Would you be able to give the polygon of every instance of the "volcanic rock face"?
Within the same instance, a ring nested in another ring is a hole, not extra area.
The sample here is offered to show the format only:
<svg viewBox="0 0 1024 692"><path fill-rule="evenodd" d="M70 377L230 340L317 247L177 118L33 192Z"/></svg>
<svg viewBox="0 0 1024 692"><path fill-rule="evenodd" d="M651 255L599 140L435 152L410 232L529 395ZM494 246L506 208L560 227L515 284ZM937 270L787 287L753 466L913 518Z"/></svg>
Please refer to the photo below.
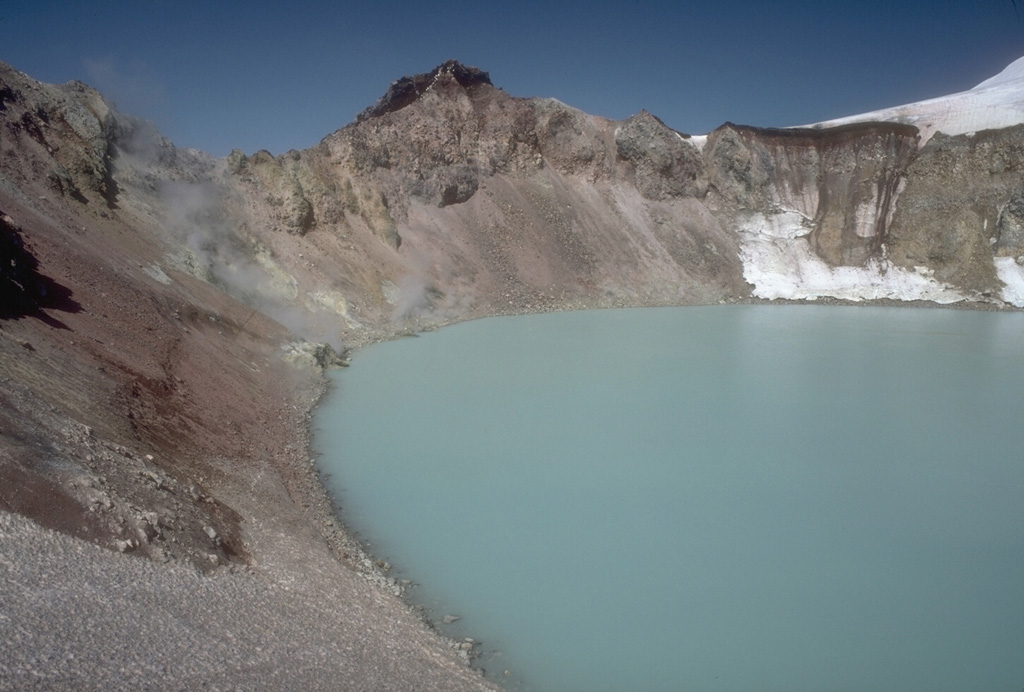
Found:
<svg viewBox="0 0 1024 692"><path fill-rule="evenodd" d="M654 200L691 197L701 199L707 194L708 183L703 158L693 145L687 142L688 137L670 129L654 116L644 111L624 122L615 132L616 153L619 157L635 166L635 185L644 197Z"/></svg>
<svg viewBox="0 0 1024 692"><path fill-rule="evenodd" d="M1016 220L1024 184L1024 126L981 132L971 136L935 136L907 170L906 186L897 208L889 238L889 257L899 266L926 266L940 280L974 294L1001 296L999 265L1006 267L1005 259L1019 265L1024 253Z"/></svg>
<svg viewBox="0 0 1024 692"><path fill-rule="evenodd" d="M330 526L329 503L311 468L304 419L323 366L341 362L335 351L406 331L490 314L594 307L715 303L754 298L967 301L994 307L1024 306L1024 126L922 139L912 125L865 123L818 129L767 130L728 124L703 137L676 132L646 111L619 123L591 116L551 99L514 99L476 68L449 61L428 73L401 79L370 109L308 151L234 153L222 160L174 146L146 123L117 113L94 91L81 84L47 86L0 64L0 508L115 551L186 563L202 569L259 564L273 536L288 536L295 559L280 574L301 575L303 561L329 543L341 558L331 583L364 568L356 546ZM410 625L394 612L370 634L388 651L387 632ZM409 670L449 670L441 659L424 653ZM460 678L469 689L485 683Z"/></svg>
<svg viewBox="0 0 1024 692"><path fill-rule="evenodd" d="M1009 245L994 246L987 224L995 224L1013 196L1012 171L942 164L950 146L958 146L956 158L969 157L986 135L942 136L922 147L916 127L894 123L856 123L829 129L766 130L727 124L703 138L675 132L646 111L620 123L590 116L550 99L516 99L493 86L487 74L449 61L428 73L398 80L378 104L312 149L275 158L282 173L245 177L249 209L274 205L283 230L304 233L314 226L359 248L372 236L393 250L371 246L380 272L370 277L359 257L340 257L346 284L335 289L361 308L361 316L346 313L353 326L378 327L395 315L428 323L507 310L637 304L676 304L758 297L977 301L1018 305L1011 288L1022 274ZM984 197L987 210L950 226L943 189L962 189L976 207ZM1007 129L994 149L1009 162L1020 133ZM930 189L915 183L916 171L944 170L942 183ZM405 295L390 286L418 287L418 295ZM924 243L933 257L907 248ZM999 228L1013 228L1012 209ZM930 239L910 242L909 231ZM899 209L914 209L912 220Z"/></svg>
<svg viewBox="0 0 1024 692"><path fill-rule="evenodd" d="M357 115L356 122L361 122L365 120L399 110L411 104L429 90L445 90L457 86L468 90L476 86L492 84L488 74L474 67L467 67L452 59L435 68L432 72L413 76L405 76L393 83L377 103Z"/></svg>
<svg viewBox="0 0 1024 692"><path fill-rule="evenodd" d="M713 133L706 148L711 161L712 185L722 199L722 207L740 215L754 211L769 217L787 213L799 215L809 243L818 255L831 265L860 265L879 251L885 237L905 169L916 149L916 128L883 124L854 125L831 131L807 130L760 130L727 124Z"/></svg>

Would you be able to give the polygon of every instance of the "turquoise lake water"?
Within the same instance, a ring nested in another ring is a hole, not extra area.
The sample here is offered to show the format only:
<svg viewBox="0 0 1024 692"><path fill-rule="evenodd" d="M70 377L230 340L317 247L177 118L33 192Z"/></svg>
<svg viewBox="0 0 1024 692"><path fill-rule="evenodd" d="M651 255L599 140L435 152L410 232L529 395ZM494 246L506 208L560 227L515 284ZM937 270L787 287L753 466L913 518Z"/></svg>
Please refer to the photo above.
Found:
<svg viewBox="0 0 1024 692"><path fill-rule="evenodd" d="M441 631L481 641L478 665L511 689L563 692L576 690L1021 691L1024 680L1024 315L929 309L802 306L718 306L576 312L481 320L362 349L318 411L316 441L345 522L394 566L391 575L416 582L409 598L425 605L436 620L455 613L462 618Z"/></svg>

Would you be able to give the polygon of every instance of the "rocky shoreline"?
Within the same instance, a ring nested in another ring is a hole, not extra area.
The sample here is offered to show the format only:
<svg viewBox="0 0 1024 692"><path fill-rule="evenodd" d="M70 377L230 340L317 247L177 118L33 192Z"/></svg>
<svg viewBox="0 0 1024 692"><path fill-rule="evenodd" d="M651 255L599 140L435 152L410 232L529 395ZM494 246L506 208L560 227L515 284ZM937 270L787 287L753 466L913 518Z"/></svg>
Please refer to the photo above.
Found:
<svg viewBox="0 0 1024 692"><path fill-rule="evenodd" d="M376 587L403 600L413 614L429 628L441 635L447 645L467 666L472 665L479 652L476 638L449 638L440 633L439 624L450 624L460 618L450 615L438 616L440 621L431 618L427 611L410 597L409 589L414 584L408 579L399 580L390 575L391 565L374 554L371 547L358 540L351 529L344 522L339 505L331 496L315 458L319 455L312 443L312 425L316 407L329 392L329 384L324 377L310 393L308 406L302 416L302 447L307 450L309 462L301 488L299 504L307 510L310 522L315 526L320 526L324 540L337 560L351 568Z"/></svg>
<svg viewBox="0 0 1024 692"><path fill-rule="evenodd" d="M174 525L151 524L161 532L122 551L116 545L103 547L48 529L12 513L0 510L0 620L7 635L0 644L0 689L261 689L299 686L306 689L494 689L467 665L470 655L461 642L447 641L426 625L420 613L395 597L402 589L341 525L318 471L310 438L313 409L325 390L326 382L319 375L302 379L285 402L287 438L280 439L273 467L282 484L252 481L247 490L211 479L214 502L230 504L241 516L238 538L247 558L209 562L155 551L175 537ZM85 429L57 422L75 435L66 451L72 456L99 458L105 446ZM109 493L93 506L93 514L107 517L122 501L117 482L108 477L88 490ZM184 491L173 475L150 470L152 491L174 497ZM152 463L126 448L117 448L109 461ZM6 336L10 325L0 325L0 336Z"/></svg>
<svg viewBox="0 0 1024 692"><path fill-rule="evenodd" d="M313 446L312 425L316 409L323 397L330 392L326 373L303 399L309 403L302 416L302 445L310 462L304 466L306 480L302 485L300 505L307 509L311 524L320 527L325 540L338 560L348 565L380 589L402 598L430 629L438 631L441 623L450 624L461 618L456 616L435 614L433 619L407 596L408 580L397 580L389 575L390 564L374 556L372 549L356 539L339 514L340 507L331 497L315 459L318 453ZM966 301L949 305L939 305L929 301L901 301L882 299L858 301L828 298L817 301L750 298L721 304L869 307L954 309L1011 312L1020 311L1011 307L990 302ZM580 304L571 306L553 307L547 310L518 310L471 318L476 319L579 310L683 306L650 306L626 304L611 306L593 307ZM391 333L379 332L352 346L345 356L345 360L358 358L358 350L366 345L418 335L419 331L404 328ZM470 638L455 639L447 638L448 646L459 654L467 665L472 665L478 655L477 640ZM420 331L431 331L466 321L454 318L444 324L434 324Z"/></svg>

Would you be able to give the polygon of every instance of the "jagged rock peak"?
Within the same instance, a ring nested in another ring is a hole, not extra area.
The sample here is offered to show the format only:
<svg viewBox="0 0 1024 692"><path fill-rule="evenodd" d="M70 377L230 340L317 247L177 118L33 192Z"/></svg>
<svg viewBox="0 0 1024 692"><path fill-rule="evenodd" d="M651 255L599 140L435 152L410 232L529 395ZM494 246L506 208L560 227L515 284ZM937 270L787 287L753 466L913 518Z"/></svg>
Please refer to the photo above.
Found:
<svg viewBox="0 0 1024 692"><path fill-rule="evenodd" d="M653 123L680 136L685 139L690 139L692 135L671 128L661 119L645 109L641 109L640 112L628 118L626 122L644 122Z"/></svg>
<svg viewBox="0 0 1024 692"><path fill-rule="evenodd" d="M468 89L482 85L492 86L489 74L475 67L465 65L455 60L449 60L434 68L431 72L410 76L405 76L392 83L387 92L377 102L360 113L355 120L359 122L399 110L409 105L415 101L440 78L445 77L452 79L462 87Z"/></svg>

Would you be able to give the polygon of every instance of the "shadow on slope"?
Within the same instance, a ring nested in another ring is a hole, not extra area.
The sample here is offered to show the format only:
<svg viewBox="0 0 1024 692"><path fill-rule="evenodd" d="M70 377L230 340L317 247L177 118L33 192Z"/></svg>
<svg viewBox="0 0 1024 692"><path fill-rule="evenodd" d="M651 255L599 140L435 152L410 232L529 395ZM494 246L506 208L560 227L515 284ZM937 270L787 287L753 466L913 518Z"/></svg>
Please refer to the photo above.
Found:
<svg viewBox="0 0 1024 692"><path fill-rule="evenodd" d="M68 329L65 324L43 312L43 308L72 313L78 313L82 308L72 297L69 289L38 272L38 262L29 249L25 246L18 229L7 216L0 211L0 320L29 316L35 317L54 327Z"/></svg>

